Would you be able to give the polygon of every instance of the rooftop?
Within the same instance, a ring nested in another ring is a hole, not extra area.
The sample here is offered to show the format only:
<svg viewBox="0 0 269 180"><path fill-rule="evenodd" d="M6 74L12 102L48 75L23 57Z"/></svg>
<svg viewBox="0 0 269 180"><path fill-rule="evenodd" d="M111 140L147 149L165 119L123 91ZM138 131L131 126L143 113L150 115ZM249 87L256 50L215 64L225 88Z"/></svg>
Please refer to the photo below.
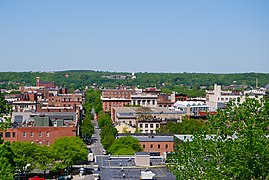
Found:
<svg viewBox="0 0 269 180"><path fill-rule="evenodd" d="M151 135L147 136L143 135L139 136L141 135L132 135L133 137L138 139L140 143L141 142L174 142L174 136L170 135L172 136L166 135L163 136L159 135Z"/></svg>
<svg viewBox="0 0 269 180"><path fill-rule="evenodd" d="M176 179L174 175L167 171L166 167L161 157L159 158L151 158L150 161L152 165L152 166L145 167L135 166L135 163L134 156L116 156L112 157L106 156L96 156L96 161L99 167L99 171L95 172L100 174L100 179L113 180L123 179L134 180L140 179L143 171L149 172L150 171L155 174L154 178L157 180L174 180Z"/></svg>
<svg viewBox="0 0 269 180"><path fill-rule="evenodd" d="M141 107L114 107L114 110L120 115L124 116L129 115L133 115L137 113ZM181 114L180 112L168 109L169 108L161 107L150 107L150 111L147 113L151 114ZM144 112L146 113L148 112Z"/></svg>

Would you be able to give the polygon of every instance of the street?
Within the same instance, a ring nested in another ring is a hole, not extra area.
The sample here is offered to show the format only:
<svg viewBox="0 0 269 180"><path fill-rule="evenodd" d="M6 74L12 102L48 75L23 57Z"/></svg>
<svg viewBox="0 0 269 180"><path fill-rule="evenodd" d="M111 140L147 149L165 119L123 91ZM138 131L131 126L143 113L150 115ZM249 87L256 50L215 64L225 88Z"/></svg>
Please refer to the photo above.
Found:
<svg viewBox="0 0 269 180"><path fill-rule="evenodd" d="M97 121L95 118L92 122L94 126L95 130L94 131L94 135L92 137L92 144L87 146L89 149L90 147L92 151L95 156L98 155L102 155L103 153L103 147L101 143L100 136L100 129L99 131Z"/></svg>
<svg viewBox="0 0 269 180"><path fill-rule="evenodd" d="M87 148L90 148L92 151L94 155L94 156L99 155L103 155L103 147L101 143L100 136L100 130L98 129L98 125L97 120L95 117L94 120L92 122L94 126L94 133L92 137L92 143L91 145L87 145ZM77 175L73 176L73 178L75 180L92 180L94 179L93 174L88 174L90 175L82 176ZM90 162L89 165L85 166L85 164L83 167L93 168L93 166L94 162Z"/></svg>

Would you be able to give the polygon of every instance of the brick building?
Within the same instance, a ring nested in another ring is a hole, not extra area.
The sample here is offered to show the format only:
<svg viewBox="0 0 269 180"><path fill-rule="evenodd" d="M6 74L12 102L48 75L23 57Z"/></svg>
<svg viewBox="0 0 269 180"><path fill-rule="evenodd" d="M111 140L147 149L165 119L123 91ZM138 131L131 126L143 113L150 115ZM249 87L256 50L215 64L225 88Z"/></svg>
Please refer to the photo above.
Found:
<svg viewBox="0 0 269 180"><path fill-rule="evenodd" d="M52 88L52 89L56 87L55 86L54 82L48 82L40 81L40 77L36 77L36 85L37 87Z"/></svg>
<svg viewBox="0 0 269 180"><path fill-rule="evenodd" d="M163 122L164 122L170 119L174 119L181 120L183 116L186 116L182 112L171 110L167 108L159 107L151 107L148 112L144 112L141 114L140 109L142 108L140 107L114 107L112 110L111 114L111 118L114 124L125 123L127 124L135 127L138 123L138 120L141 115L148 116L151 119L159 119Z"/></svg>
<svg viewBox="0 0 269 180"><path fill-rule="evenodd" d="M74 136L78 135L78 129L79 127L77 114L74 112L44 112L40 113L36 112L12 112L11 122L13 123L13 127L8 129L3 133L3 137L5 141L16 142L25 142L23 141L31 142L35 142L41 144L49 145L54 142L57 138L67 136Z"/></svg>
<svg viewBox="0 0 269 180"><path fill-rule="evenodd" d="M147 136L133 135L134 138L137 138L141 146L144 150L144 152L156 153L160 153L160 155L164 155L162 154L169 152L173 152L174 150L174 136L159 136L161 135L155 136L151 136L153 135Z"/></svg>
<svg viewBox="0 0 269 180"><path fill-rule="evenodd" d="M131 104L131 95L135 94L136 93L135 89L128 89L124 87L122 87L118 89L108 89L102 90L101 101L102 99L102 104L104 112L110 113L112 108L115 107L123 107Z"/></svg>
<svg viewBox="0 0 269 180"><path fill-rule="evenodd" d="M57 139L61 137L70 136L76 136L77 131L75 126L65 127L61 127L48 126L44 127L20 127L8 129L7 131L3 133L3 137L4 141L15 142L29 142L38 143L42 145L51 145Z"/></svg>
<svg viewBox="0 0 269 180"><path fill-rule="evenodd" d="M75 93L71 94L60 94L53 96L52 94L48 99L48 106L53 107L71 107L78 106L83 104L84 98L83 93Z"/></svg>
<svg viewBox="0 0 269 180"><path fill-rule="evenodd" d="M144 93L154 95L159 95L161 92L161 90L156 88L148 87L150 88L146 88L141 91Z"/></svg>
<svg viewBox="0 0 269 180"><path fill-rule="evenodd" d="M158 105L158 107L170 107L172 106L174 102L172 102L171 95L169 94L159 94L158 97L157 101Z"/></svg>

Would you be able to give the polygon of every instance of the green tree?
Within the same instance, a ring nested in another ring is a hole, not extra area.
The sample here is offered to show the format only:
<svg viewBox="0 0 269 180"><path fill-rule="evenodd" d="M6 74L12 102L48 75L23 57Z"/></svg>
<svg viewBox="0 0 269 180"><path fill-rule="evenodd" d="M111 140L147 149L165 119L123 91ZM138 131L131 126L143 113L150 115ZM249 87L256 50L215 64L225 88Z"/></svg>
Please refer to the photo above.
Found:
<svg viewBox="0 0 269 180"><path fill-rule="evenodd" d="M101 141L104 148L105 149L109 149L112 144L114 143L115 139L115 137L111 134L107 134L107 135L103 137Z"/></svg>
<svg viewBox="0 0 269 180"><path fill-rule="evenodd" d="M168 167L177 177L179 179L269 179L269 151L268 132L267 128L269 125L268 115L269 117L269 103L268 98L260 101L253 99L247 99L244 103L237 105L233 102L228 103L226 111L218 111L217 116L210 116L208 127L217 133L209 138L206 138L206 132L194 134L193 141L191 142L184 142L178 146L176 151L171 155L168 161L169 163Z"/></svg>
<svg viewBox="0 0 269 180"><path fill-rule="evenodd" d="M53 152L52 153L52 148L48 146L43 145L40 145L36 146L34 154L35 159L34 164L35 162L35 168L41 170L45 175L47 170L51 170L55 161L55 156Z"/></svg>
<svg viewBox="0 0 269 180"><path fill-rule="evenodd" d="M113 144L112 144L108 150L108 152L114 155L120 155L118 154L125 155L132 155L135 153L133 152L138 152L143 150L138 140L138 139L135 138L131 136L124 136L126 137L122 137L115 140ZM125 153L127 154L124 154Z"/></svg>
<svg viewBox="0 0 269 180"><path fill-rule="evenodd" d="M16 168L22 173L31 171L32 170L34 166L35 150L37 146L37 144L33 144L29 142L13 142L11 145L12 153L13 151L14 156L13 160L14 160Z"/></svg>
<svg viewBox="0 0 269 180"><path fill-rule="evenodd" d="M101 129L106 125L111 125L112 124L110 116L102 111L101 110L98 114L98 125L100 129L101 127Z"/></svg>
<svg viewBox="0 0 269 180"><path fill-rule="evenodd" d="M116 151L113 155L134 155L135 153L135 151L131 148L130 147L128 148L124 147L126 148L122 148Z"/></svg>
<svg viewBox="0 0 269 180"><path fill-rule="evenodd" d="M94 116L90 115L87 113L83 121L82 120L81 128L81 132L82 138L86 141L91 138L91 137L94 133L94 127L91 121L92 121L93 117Z"/></svg>
<svg viewBox="0 0 269 180"><path fill-rule="evenodd" d="M12 112L12 108L11 107L7 102L2 96L1 91L0 94L0 117L3 117L3 115L10 114ZM0 132L2 131L6 131L6 129L7 129L11 126L11 122L10 118L5 118L5 121L4 122L0 122Z"/></svg>
<svg viewBox="0 0 269 180"><path fill-rule="evenodd" d="M7 102L2 96L1 91L0 94L0 115L5 114L10 114L11 112L11 107Z"/></svg>
<svg viewBox="0 0 269 180"><path fill-rule="evenodd" d="M13 179L13 177L15 169L15 164L13 160L14 156L14 155L10 147L10 143L8 142L4 142L6 143L0 144L0 179L11 180Z"/></svg>
<svg viewBox="0 0 269 180"><path fill-rule="evenodd" d="M187 119L180 122L169 122L165 125L161 126L162 127L158 130L160 133L175 134L192 134L203 131L205 130L208 134L210 132L207 126L207 124L205 120L195 119L191 119L187 120Z"/></svg>
<svg viewBox="0 0 269 180"><path fill-rule="evenodd" d="M60 162L62 163L56 163L56 168L59 167L65 167L69 168L77 162L82 161L86 161L87 159L88 151L86 146L84 143L80 138L76 137L64 137L57 139L52 145L53 151L56 156L56 160L62 161Z"/></svg>
<svg viewBox="0 0 269 180"><path fill-rule="evenodd" d="M101 142L105 149L108 149L113 143L115 139L117 134L117 130L113 125L109 124L110 125L105 125L101 130L100 136L101 138Z"/></svg>

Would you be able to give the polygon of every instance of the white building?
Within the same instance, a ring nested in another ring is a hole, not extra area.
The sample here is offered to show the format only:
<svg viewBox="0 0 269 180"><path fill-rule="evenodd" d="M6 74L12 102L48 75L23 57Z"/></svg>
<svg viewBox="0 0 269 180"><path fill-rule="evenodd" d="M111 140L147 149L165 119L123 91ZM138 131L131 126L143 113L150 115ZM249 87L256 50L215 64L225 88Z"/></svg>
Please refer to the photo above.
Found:
<svg viewBox="0 0 269 180"><path fill-rule="evenodd" d="M239 98L240 99L240 103L244 102L247 97L250 98L255 98L259 99L263 98L263 95L265 95L265 91L261 90L250 90L241 92L237 91L225 91L221 90L221 86L216 84L214 86L214 90L212 91L206 91L206 104L211 108L217 109L220 108L224 107L224 105L228 102L232 100L236 100L235 101Z"/></svg>
<svg viewBox="0 0 269 180"><path fill-rule="evenodd" d="M156 95L154 95L142 93L142 94L131 95L131 105L139 105L145 107L158 107L157 102L158 96Z"/></svg>
<svg viewBox="0 0 269 180"><path fill-rule="evenodd" d="M209 106L203 102L201 101L176 101L178 102L174 103L173 107L168 108L177 111L179 111L189 116L199 116L199 112L204 112L209 111Z"/></svg>
<svg viewBox="0 0 269 180"><path fill-rule="evenodd" d="M14 113L15 112L35 112L36 110L36 102L28 101L14 101L12 105Z"/></svg>
<svg viewBox="0 0 269 180"><path fill-rule="evenodd" d="M138 121L138 128L141 134L142 133L149 133L153 134L153 133L155 134L157 129L159 129L161 125L162 121L161 119L149 119L147 120L142 120Z"/></svg>

